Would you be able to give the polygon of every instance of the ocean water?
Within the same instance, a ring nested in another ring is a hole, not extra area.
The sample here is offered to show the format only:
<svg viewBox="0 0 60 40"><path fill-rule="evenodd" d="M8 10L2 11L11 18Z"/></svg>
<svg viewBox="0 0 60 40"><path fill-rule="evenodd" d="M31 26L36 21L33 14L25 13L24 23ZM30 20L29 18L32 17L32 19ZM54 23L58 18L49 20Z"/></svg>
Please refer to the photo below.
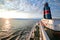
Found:
<svg viewBox="0 0 60 40"><path fill-rule="evenodd" d="M54 19L54 23L55 25L60 24L60 19Z"/></svg>
<svg viewBox="0 0 60 40"><path fill-rule="evenodd" d="M31 25L32 26L36 24L36 22L40 21L40 19L0 19L0 27L6 26L5 27L9 26L9 28L14 29L22 28L23 27L24 28Z"/></svg>
<svg viewBox="0 0 60 40"><path fill-rule="evenodd" d="M39 21L41 20L39 19L6 19L0 18L0 38L2 38L2 39L16 32L17 34L18 32L17 33L18 30L23 31L29 31L27 30L31 31L32 27L34 27L35 24ZM2 35L2 33L3 33L3 34Z"/></svg>

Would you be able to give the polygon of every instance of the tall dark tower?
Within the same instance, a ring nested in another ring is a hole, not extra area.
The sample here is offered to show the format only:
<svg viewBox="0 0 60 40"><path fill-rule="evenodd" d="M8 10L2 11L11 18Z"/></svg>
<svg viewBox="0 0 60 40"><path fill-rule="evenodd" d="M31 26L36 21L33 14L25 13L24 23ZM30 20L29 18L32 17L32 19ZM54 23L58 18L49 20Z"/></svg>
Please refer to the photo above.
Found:
<svg viewBox="0 0 60 40"><path fill-rule="evenodd" d="M44 19L52 19L50 8L47 2L44 4Z"/></svg>

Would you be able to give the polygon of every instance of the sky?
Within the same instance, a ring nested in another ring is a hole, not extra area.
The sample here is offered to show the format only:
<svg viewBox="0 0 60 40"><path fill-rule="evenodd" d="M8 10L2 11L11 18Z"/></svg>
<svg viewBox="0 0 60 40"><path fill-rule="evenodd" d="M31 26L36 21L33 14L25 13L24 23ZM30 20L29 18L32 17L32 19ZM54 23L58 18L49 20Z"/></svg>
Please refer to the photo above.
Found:
<svg viewBox="0 0 60 40"><path fill-rule="evenodd" d="M44 3L47 2L48 2L51 10L52 17L55 18L60 18L60 0L0 0L0 19L1 17L5 17L8 18L6 17L11 18L43 18L43 11Z"/></svg>

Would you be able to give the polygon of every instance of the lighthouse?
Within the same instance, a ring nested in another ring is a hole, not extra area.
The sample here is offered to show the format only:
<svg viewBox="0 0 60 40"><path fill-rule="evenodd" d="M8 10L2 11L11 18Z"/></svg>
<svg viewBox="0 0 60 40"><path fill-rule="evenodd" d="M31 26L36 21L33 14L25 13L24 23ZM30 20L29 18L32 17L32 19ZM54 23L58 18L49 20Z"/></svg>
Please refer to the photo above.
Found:
<svg viewBox="0 0 60 40"><path fill-rule="evenodd" d="M44 4L43 12L44 16L43 14L44 19L52 19L50 8L47 2Z"/></svg>

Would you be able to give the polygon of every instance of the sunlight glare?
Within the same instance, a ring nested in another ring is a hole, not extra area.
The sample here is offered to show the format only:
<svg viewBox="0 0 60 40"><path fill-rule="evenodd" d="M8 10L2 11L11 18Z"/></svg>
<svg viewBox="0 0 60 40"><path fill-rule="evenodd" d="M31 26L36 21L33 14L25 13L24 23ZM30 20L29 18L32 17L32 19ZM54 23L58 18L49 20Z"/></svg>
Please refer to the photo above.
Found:
<svg viewBox="0 0 60 40"><path fill-rule="evenodd" d="M11 25L9 19L3 19L3 23L4 22L2 27L2 31L9 31L11 29Z"/></svg>
<svg viewBox="0 0 60 40"><path fill-rule="evenodd" d="M0 17L5 18L29 18L29 14L27 13L14 11L12 10L8 10L0 9Z"/></svg>

